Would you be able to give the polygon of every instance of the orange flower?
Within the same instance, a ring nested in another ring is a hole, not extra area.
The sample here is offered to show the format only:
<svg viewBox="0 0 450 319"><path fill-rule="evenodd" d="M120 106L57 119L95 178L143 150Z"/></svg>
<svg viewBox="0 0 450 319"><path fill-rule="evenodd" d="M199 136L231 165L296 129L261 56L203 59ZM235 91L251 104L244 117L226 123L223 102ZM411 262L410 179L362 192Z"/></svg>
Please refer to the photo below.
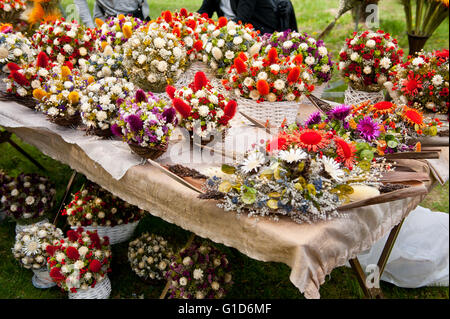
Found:
<svg viewBox="0 0 450 319"><path fill-rule="evenodd" d="M419 142L417 142L415 146L415 151L417 152L421 152L421 143Z"/></svg>
<svg viewBox="0 0 450 319"><path fill-rule="evenodd" d="M43 98L47 96L46 90L45 92L43 89L38 88L38 89L33 90L33 97L40 101L42 101Z"/></svg>
<svg viewBox="0 0 450 319"><path fill-rule="evenodd" d="M95 22L98 28L100 28L104 23L104 21L98 18L97 19L96 17Z"/></svg>
<svg viewBox="0 0 450 319"><path fill-rule="evenodd" d="M70 69L69 67L64 65L64 66L61 67L61 74L62 78L66 78L70 75L72 74Z"/></svg>
<svg viewBox="0 0 450 319"><path fill-rule="evenodd" d="M403 117L405 120L407 122L412 125L419 125L419 127L422 127L424 125L423 120L423 114L417 110L409 107L405 106L403 110Z"/></svg>
<svg viewBox="0 0 450 319"><path fill-rule="evenodd" d="M129 25L124 25L122 29L122 31L125 37L128 39L131 37L133 32L131 26Z"/></svg>
<svg viewBox="0 0 450 319"><path fill-rule="evenodd" d="M295 131L290 135L288 137L288 142L295 144L302 148L306 149L309 151L317 152L318 150L326 147L330 142L330 140L326 138L326 132L322 130L304 129L303 130Z"/></svg>
<svg viewBox="0 0 450 319"><path fill-rule="evenodd" d="M258 80L256 85L257 89L260 94L260 95L265 96L269 94L270 93L270 89L269 85L266 80L260 79L262 80Z"/></svg>

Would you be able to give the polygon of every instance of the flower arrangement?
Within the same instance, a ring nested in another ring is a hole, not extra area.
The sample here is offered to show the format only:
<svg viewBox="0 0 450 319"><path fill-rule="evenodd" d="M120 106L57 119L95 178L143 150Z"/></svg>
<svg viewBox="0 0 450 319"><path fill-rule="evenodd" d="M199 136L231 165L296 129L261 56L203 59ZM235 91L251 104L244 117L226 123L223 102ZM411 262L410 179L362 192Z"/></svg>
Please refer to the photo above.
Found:
<svg viewBox="0 0 450 319"><path fill-rule="evenodd" d="M128 41L132 34L134 32L144 25L143 21L137 18L130 16L125 16L121 14L116 17L111 17L104 21L97 19L95 20L97 25L95 45L96 51L100 52L104 51L107 46L110 46L117 54L124 54L124 44Z"/></svg>
<svg viewBox="0 0 450 319"><path fill-rule="evenodd" d="M51 73L49 81L45 84L43 89L36 89L33 91L33 95L39 102L37 108L49 117L49 119L59 125L68 126L78 125L81 120L79 111L80 103L80 92L83 91L88 84L87 80L82 78L79 72L75 69L71 70L68 66L64 65L54 68Z"/></svg>
<svg viewBox="0 0 450 319"><path fill-rule="evenodd" d="M248 56L252 56L259 51L261 46L260 39L257 32L248 25L237 24L232 21L227 21L226 17L220 17L217 23L216 30L212 31L204 45L203 60L211 69L219 75L225 75L237 56L242 52L246 53Z"/></svg>
<svg viewBox="0 0 450 319"><path fill-rule="evenodd" d="M172 258L169 269L166 273L166 277L170 283L169 291L169 298L202 299L222 299L233 284L230 264L225 255L213 247L205 245L192 244L190 247L182 249L177 255Z"/></svg>
<svg viewBox="0 0 450 319"><path fill-rule="evenodd" d="M174 84L185 68L187 61L186 51L183 46L177 39L176 35L158 28L157 26L148 25L135 32L124 46L125 57L123 62L128 74L133 74L132 80L135 85L145 90L155 92L163 92L167 85Z"/></svg>
<svg viewBox="0 0 450 319"><path fill-rule="evenodd" d="M173 255L172 249L168 246L168 242L163 237L152 234L145 233L129 243L128 254L128 260L130 263L132 269L137 275L145 280L163 280L168 269L169 263Z"/></svg>
<svg viewBox="0 0 450 319"><path fill-rule="evenodd" d="M110 131L110 125L114 122L117 117L118 104L117 101L120 103L134 92L134 85L126 80L114 77L106 77L90 84L80 93L80 108L82 121L87 126L89 130L92 130L98 134L109 135Z"/></svg>
<svg viewBox="0 0 450 319"><path fill-rule="evenodd" d="M312 71L313 79L313 83L316 85L320 85L329 81L332 76L334 63L331 58L331 54L325 46L323 40L316 40L308 35L307 33L290 32L290 29L283 32L275 32L272 34L265 34L262 40L264 43L261 52L268 53L271 48L276 48L277 51L280 57L289 57L294 58L300 54L303 56L303 61L308 68Z"/></svg>
<svg viewBox="0 0 450 319"><path fill-rule="evenodd" d="M381 30L375 32L371 31L365 31L361 33L353 33L353 37L347 39L345 44L339 55L340 61L338 68L340 74L347 83L355 90L370 92L377 92L382 89L384 82L389 81L391 77L390 71L392 67L400 63L403 55L403 51L398 49L397 40Z"/></svg>
<svg viewBox="0 0 450 319"><path fill-rule="evenodd" d="M111 130L116 136L120 137L129 144L133 151L142 156L150 156L156 158L163 154L168 146L169 139L177 122L176 113L175 109L167 107L166 102L159 99L150 92L145 93L144 91L139 89L133 97L129 97L120 105L116 122L111 126Z"/></svg>
<svg viewBox="0 0 450 319"><path fill-rule="evenodd" d="M112 49L105 49L103 53L95 53L90 56L89 60L79 60L80 68L82 72L93 76L96 81L103 78L107 77L111 77L122 78L128 80L128 75L126 70L123 65L124 55L113 52Z"/></svg>
<svg viewBox="0 0 450 319"><path fill-rule="evenodd" d="M50 271L50 276L62 290L68 291L72 293L76 293L81 290L86 290L90 287L93 288L99 283L107 278L107 273L110 272L111 252L108 237L100 238L96 232L84 231L81 227L76 230L69 230L67 233L67 238L61 239L51 246L47 246L46 250L49 255L47 261Z"/></svg>
<svg viewBox="0 0 450 319"><path fill-rule="evenodd" d="M178 90L170 86L167 87L167 92L172 101L173 105L181 117L180 126L185 128L190 132L203 138L213 135L217 132L222 133L230 126L229 121L235 116L237 109L237 105L236 101L227 99L212 86L206 76L203 72L197 72L192 83L188 87L184 87Z"/></svg>
<svg viewBox="0 0 450 319"><path fill-rule="evenodd" d="M121 225L131 223L140 220L143 216L145 212L127 203L96 185L92 184L86 188L77 192L73 195L72 200L62 211L62 216L67 216L68 225L79 227L95 226L108 226L113 227L117 225Z"/></svg>
<svg viewBox="0 0 450 319"><path fill-rule="evenodd" d="M96 37L94 31L81 26L76 22L67 22L62 17L59 21L52 22L41 24L38 30L33 34L32 39L33 46L38 50L46 52L52 61L56 61L61 64L65 62L69 62L73 65L77 65L80 58L87 59L94 50L94 44Z"/></svg>
<svg viewBox="0 0 450 319"><path fill-rule="evenodd" d="M4 184L0 186L2 193L0 201L4 208L7 215L16 220L18 224L27 225L34 223L43 219L45 215L52 208L56 191L52 183L47 178L34 174L21 174L11 180L6 179Z"/></svg>
<svg viewBox="0 0 450 319"><path fill-rule="evenodd" d="M24 36L20 33L0 33L0 71L7 73L10 71L7 67L7 63L14 63L20 66L25 65L29 63L34 59L36 54L32 47L31 42Z"/></svg>
<svg viewBox="0 0 450 319"><path fill-rule="evenodd" d="M18 20L20 15L26 8L26 4L24 1L18 0L0 0L0 21L5 22L14 23Z"/></svg>
<svg viewBox="0 0 450 319"><path fill-rule="evenodd" d="M448 113L449 107L449 50L444 50L440 51L435 51L431 53L420 52L417 56L409 56L407 61L394 70L395 77L392 83L386 83L387 87L392 89L395 98L399 98L401 102L413 108L425 110L429 112Z"/></svg>
<svg viewBox="0 0 450 319"><path fill-rule="evenodd" d="M47 266L47 259L49 256L46 250L47 246L53 245L59 240L63 239L63 232L52 224L48 223L44 223L44 224L27 228L17 234L15 244L12 250L14 258L19 262L21 266L27 269L41 269Z"/></svg>
<svg viewBox="0 0 450 319"><path fill-rule="evenodd" d="M288 57L284 58L279 56L276 48L271 48L267 54L257 55L248 60L244 54L242 54L235 58L233 64L228 72L228 78L222 82L228 90L233 90L235 96L253 100L259 102L267 101L271 102L288 101L298 101L303 94L308 94L314 90L312 79L311 71L302 64L303 60L302 55L298 55L294 58Z"/></svg>

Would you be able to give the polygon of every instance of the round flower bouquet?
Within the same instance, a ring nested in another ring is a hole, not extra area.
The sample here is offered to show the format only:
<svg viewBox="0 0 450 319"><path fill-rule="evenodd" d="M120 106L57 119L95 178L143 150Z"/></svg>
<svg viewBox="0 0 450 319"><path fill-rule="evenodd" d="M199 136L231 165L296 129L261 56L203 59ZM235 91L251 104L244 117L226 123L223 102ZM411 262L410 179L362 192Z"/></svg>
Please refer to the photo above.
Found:
<svg viewBox="0 0 450 319"><path fill-rule="evenodd" d="M80 93L84 90L88 83L88 81L81 78L78 71L75 69L71 70L68 66L64 65L53 69L48 82L44 85L44 89L36 89L33 91L33 95L39 102L37 108L45 114L51 122L59 125L68 127L77 126L81 121L79 107L80 109Z"/></svg>
<svg viewBox="0 0 450 319"><path fill-rule="evenodd" d="M167 92L172 101L173 105L182 118L179 125L189 131L191 138L198 136L201 140L201 144L205 145L211 142L218 134L222 134L221 138L224 142L226 131L230 126L229 121L235 116L237 109L237 105L236 101L227 99L214 88L210 85L208 80L203 72L197 72L193 81L188 87L184 87L178 90L170 86L167 87Z"/></svg>
<svg viewBox="0 0 450 319"><path fill-rule="evenodd" d="M137 18L130 16L119 15L116 17L112 17L108 18L105 22L101 20L97 19L96 20L97 25L95 45L96 51L103 52L108 45L117 53L121 55L124 53L124 45L129 39L134 31L135 31L144 25L143 21Z"/></svg>
<svg viewBox="0 0 450 319"><path fill-rule="evenodd" d="M50 256L47 261L51 277L62 290L69 292L69 299L108 299L111 291L111 284L106 273L110 272L111 252L108 237L99 237L96 231L84 231L83 227L76 230L69 230L67 233L67 238L61 239L51 246L47 246L46 251Z"/></svg>
<svg viewBox="0 0 450 319"><path fill-rule="evenodd" d="M334 63L331 58L331 54L325 46L323 40L316 40L305 33L291 32L287 30L283 32L275 32L272 34L265 34L263 37L264 45L262 49L263 53L268 53L272 47L276 49L280 57L289 57L294 58L300 54L303 56L303 62L312 72L312 83L315 85L315 89L313 93L317 93L318 97L320 98L323 89L332 76Z"/></svg>
<svg viewBox="0 0 450 319"><path fill-rule="evenodd" d="M392 67L400 63L403 55L403 51L398 49L397 40L393 38L382 30L376 32L370 31L365 31L361 33L354 33L352 38L347 39L345 44L339 55L340 61L338 68L341 76L349 85L345 95L345 104L355 105L369 100L373 103L379 102L384 100L382 89L385 82L390 80L392 76L390 72Z"/></svg>
<svg viewBox="0 0 450 319"><path fill-rule="evenodd" d="M38 30L33 34L32 39L33 46L40 51L46 52L52 61L56 61L61 64L67 61L73 65L77 64L80 58L88 59L90 54L94 51L95 31L84 27L75 22L66 22L64 18L61 19L52 23L47 23L41 24Z"/></svg>
<svg viewBox="0 0 450 319"><path fill-rule="evenodd" d="M92 55L89 60L79 60L80 68L82 72L93 76L96 81L106 77L111 77L122 78L128 80L128 75L123 65L123 55L114 52L107 49L102 53L96 53Z"/></svg>
<svg viewBox="0 0 450 319"><path fill-rule="evenodd" d="M207 64L214 72L221 76L226 75L228 68L232 65L234 60L240 52L244 52L251 56L259 51L261 44L257 42L260 40L257 32L249 26L234 23L233 21L227 21L226 17L221 17L218 21L216 29L211 34L208 38L208 41L204 43L203 62Z"/></svg>
<svg viewBox="0 0 450 319"><path fill-rule="evenodd" d="M124 61L124 65L128 73L134 75L131 79L135 85L147 91L158 92L163 92L168 84L172 84L176 82L186 67L187 60L186 51L183 46L177 39L176 35L170 32L165 31L156 27L152 28L148 26L144 26L134 33L124 47L125 56Z"/></svg>
<svg viewBox="0 0 450 319"><path fill-rule="evenodd" d="M19 262L21 266L27 269L32 269L34 273L32 280L33 285L37 288L49 288L56 285L50 276L47 267L47 259L49 256L46 250L47 246L52 245L63 238L63 234L60 229L49 223L45 223L41 225L28 228L20 232L16 236L15 246L12 249L13 257Z"/></svg>
<svg viewBox="0 0 450 319"><path fill-rule="evenodd" d="M22 12L26 10L26 5L25 1L17 0L0 0L0 21L3 23L14 23L18 22L19 19Z"/></svg>
<svg viewBox="0 0 450 319"><path fill-rule="evenodd" d="M230 264L225 255L216 249L210 246L193 244L190 247L182 249L179 254L173 257L169 266L169 270L165 273L170 285L168 292L171 299L175 298L180 299L219 299L224 297L233 284Z"/></svg>
<svg viewBox="0 0 450 319"><path fill-rule="evenodd" d="M111 245L127 241L132 235L140 220L144 216L144 211L123 201L105 190L96 185L90 185L89 187L74 194L71 202L63 210L62 215L67 217L68 223L74 229L81 226L88 230L96 230L100 236L106 236L109 238Z"/></svg>
<svg viewBox="0 0 450 319"><path fill-rule="evenodd" d="M30 41L20 33L0 33L0 72L5 73L9 73L10 71L7 67L7 63L14 63L20 66L25 65L31 62L34 58L36 54L32 46Z"/></svg>
<svg viewBox="0 0 450 319"><path fill-rule="evenodd" d="M1 187L2 193L0 200L4 208L7 215L14 219L17 223L16 228L16 233L33 224L46 221L45 216L52 207L56 191L53 187L53 185L47 178L34 174L20 174L20 175Z"/></svg>
<svg viewBox="0 0 450 319"><path fill-rule="evenodd" d="M170 261L173 256L173 250L168 246L168 242L163 237L152 234L144 233L142 236L129 243L128 254L128 260L130 263L132 270L140 277L145 280L164 280Z"/></svg>
<svg viewBox="0 0 450 319"><path fill-rule="evenodd" d="M422 109L428 112L434 112L448 114L449 106L449 50L443 50L441 51L435 51L431 53L421 52L415 57L409 56L408 61L400 65L395 71L395 78L392 83L386 83L386 86L391 89L393 97L396 101L417 109Z"/></svg>
<svg viewBox="0 0 450 319"><path fill-rule="evenodd" d="M117 112L118 108L117 101L121 102L131 94L134 90L134 85L126 80L114 77L106 77L90 84L81 92L80 101L81 106L80 107L82 122L88 127L88 133L104 137L109 137L113 135L110 129L110 126L117 117Z"/></svg>
<svg viewBox="0 0 450 319"><path fill-rule="evenodd" d="M289 123L294 123L297 115L299 106L298 102L303 94L310 94L314 89L314 85L311 83L312 79L311 70L307 69L302 63L302 56L298 55L294 58L280 58L276 49L272 47L267 54L256 56L247 60L245 54L240 54L235 60L229 71L228 79L223 81L226 88L233 91L234 95L238 97L238 102L241 107L242 112L264 123L270 121L273 125L280 126L285 120Z"/></svg>
<svg viewBox="0 0 450 319"><path fill-rule="evenodd" d="M142 90L138 90L134 96L128 98L120 105L117 120L111 127L113 134L123 139L129 146L133 152L142 157L152 159L157 159L167 150L169 139L177 122L176 114L176 110L167 106L165 101L159 99L150 92L146 93Z"/></svg>
<svg viewBox="0 0 450 319"><path fill-rule="evenodd" d="M33 91L36 89L43 89L45 83L49 80L51 72L55 65L49 61L48 56L42 51L38 56L36 62L34 62L22 67L14 63L8 63L7 67L9 68L10 74L6 80L5 78L7 97L29 108L34 109L36 106L37 101L33 96Z"/></svg>

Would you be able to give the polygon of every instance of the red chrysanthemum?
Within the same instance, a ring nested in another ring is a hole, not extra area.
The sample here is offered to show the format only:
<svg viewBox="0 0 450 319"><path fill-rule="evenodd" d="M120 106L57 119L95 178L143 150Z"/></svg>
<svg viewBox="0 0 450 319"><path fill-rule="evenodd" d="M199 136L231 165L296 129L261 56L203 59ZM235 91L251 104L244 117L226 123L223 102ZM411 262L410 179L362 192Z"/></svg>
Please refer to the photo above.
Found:
<svg viewBox="0 0 450 319"><path fill-rule="evenodd" d="M71 259L74 260L78 260L80 256L78 251L75 247L69 246L66 251L67 256Z"/></svg>
<svg viewBox="0 0 450 319"><path fill-rule="evenodd" d="M73 230L69 230L67 233L67 235L68 239L72 242L76 242L79 238L80 237L78 233Z"/></svg>
<svg viewBox="0 0 450 319"><path fill-rule="evenodd" d="M355 163L355 159L356 149L354 145L350 143L348 143L344 140L342 138L336 137L334 140L336 144L336 151L339 157L347 168L352 168L354 163Z"/></svg>
<svg viewBox="0 0 450 319"><path fill-rule="evenodd" d="M200 40L199 40L195 42L194 45L194 49L197 51L201 51L203 47L203 42Z"/></svg>
<svg viewBox="0 0 450 319"><path fill-rule="evenodd" d="M61 272L60 268L55 267L50 270L50 276L53 280L58 281L64 280L65 278L63 274Z"/></svg>
<svg viewBox="0 0 450 319"><path fill-rule="evenodd" d="M243 60L241 61L245 61L244 62L248 60L247 55L245 53L241 52L238 54L238 56L239 58Z"/></svg>
<svg viewBox="0 0 450 319"><path fill-rule="evenodd" d="M147 96L145 92L141 89L138 89L135 94L135 97L136 103L145 102L149 101L147 100Z"/></svg>
<svg viewBox="0 0 450 319"><path fill-rule="evenodd" d="M268 60L270 64L274 64L278 62L278 53L276 48L273 47L269 50L268 55Z"/></svg>
<svg viewBox="0 0 450 319"><path fill-rule="evenodd" d="M163 13L163 17L164 19L167 23L171 23L172 21L172 15L170 11L166 11Z"/></svg>
<svg viewBox="0 0 450 319"><path fill-rule="evenodd" d="M300 75L301 71L300 67L296 66L289 71L288 76L287 78L289 83L296 83Z"/></svg>
<svg viewBox="0 0 450 319"><path fill-rule="evenodd" d="M241 58L237 57L234 61L234 65L238 74L241 74L247 71L247 67L244 62Z"/></svg>
<svg viewBox="0 0 450 319"><path fill-rule="evenodd" d="M302 64L303 60L303 56L302 54L298 54L294 59L295 60L293 60L296 65L298 65Z"/></svg>
<svg viewBox="0 0 450 319"><path fill-rule="evenodd" d="M53 257L54 254L57 249L57 247L49 245L46 247L46 251L49 256Z"/></svg>
<svg viewBox="0 0 450 319"><path fill-rule="evenodd" d="M269 94L270 90L269 84L265 80L261 79L259 81L258 79L256 86L258 91L260 95L264 96Z"/></svg>
<svg viewBox="0 0 450 319"><path fill-rule="evenodd" d="M186 10L188 9L182 8L180 10L180 15L184 17L187 17L188 15L188 11Z"/></svg>
<svg viewBox="0 0 450 319"><path fill-rule="evenodd" d="M178 98L174 98L172 101L175 108L181 115L182 117L187 118L191 113L191 107L182 100Z"/></svg>
<svg viewBox="0 0 450 319"><path fill-rule="evenodd" d="M176 88L170 85L167 85L166 88L166 92L171 99L173 99L175 95Z"/></svg>
<svg viewBox="0 0 450 319"><path fill-rule="evenodd" d="M181 36L181 31L178 27L174 27L172 33L178 37L179 39Z"/></svg>
<svg viewBox="0 0 450 319"><path fill-rule="evenodd" d="M237 109L237 105L236 101L232 100L228 102L224 109L224 114L229 117L230 117L230 119L234 117L236 113Z"/></svg>
<svg viewBox="0 0 450 319"><path fill-rule="evenodd" d="M403 116L406 122L407 121L409 123L413 125L417 125L421 126L424 124L423 121L423 114L417 110L412 108L406 107L405 105L403 112Z"/></svg>
<svg viewBox="0 0 450 319"><path fill-rule="evenodd" d="M415 75L411 73L407 76L409 77L402 82L403 86L401 90L405 93L414 96L418 94L419 92L418 90L422 88L422 82L419 75Z"/></svg>
<svg viewBox="0 0 450 319"><path fill-rule="evenodd" d="M308 150L309 151L317 152L318 150L326 147L330 142L330 140L326 138L326 132L321 130L305 129L298 131L294 131L291 137L293 143L297 144L300 147Z"/></svg>
<svg viewBox="0 0 450 319"><path fill-rule="evenodd" d="M209 82L209 81L204 72L199 71L199 72L196 73L194 77L194 91L196 92L204 87L206 87Z"/></svg>
<svg viewBox="0 0 450 319"><path fill-rule="evenodd" d="M101 264L98 260L94 259L95 260L92 260L89 266L90 271L95 272L93 273L98 273L100 270L102 265Z"/></svg>
<svg viewBox="0 0 450 319"><path fill-rule="evenodd" d="M228 21L227 22L227 18L222 16L222 18L221 16L218 20L218 24L219 28L221 28L227 25Z"/></svg>

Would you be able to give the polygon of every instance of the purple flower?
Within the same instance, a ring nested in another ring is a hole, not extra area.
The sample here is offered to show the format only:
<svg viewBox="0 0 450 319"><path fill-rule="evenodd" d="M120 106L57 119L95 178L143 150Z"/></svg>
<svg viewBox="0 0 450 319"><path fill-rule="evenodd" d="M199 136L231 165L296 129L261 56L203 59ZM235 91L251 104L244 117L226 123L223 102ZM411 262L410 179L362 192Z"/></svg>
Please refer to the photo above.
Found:
<svg viewBox="0 0 450 319"><path fill-rule="evenodd" d="M168 108L162 113L162 117L165 118L166 122L168 123L172 123L176 115L176 110L173 108Z"/></svg>
<svg viewBox="0 0 450 319"><path fill-rule="evenodd" d="M113 124L112 124L110 128L112 133L116 136L121 137L122 133L120 127L115 123Z"/></svg>
<svg viewBox="0 0 450 319"><path fill-rule="evenodd" d="M132 114L127 117L125 121L128 123L129 123L131 130L135 132L139 132L143 127L143 123L139 116Z"/></svg>
<svg viewBox="0 0 450 319"><path fill-rule="evenodd" d="M373 140L380 135L379 127L380 126L369 117L365 117L361 120L360 120L357 126L357 130L359 131L361 136L368 141L372 141Z"/></svg>
<svg viewBox="0 0 450 319"><path fill-rule="evenodd" d="M350 114L352 107L353 106L343 104L336 107L329 112L328 113L328 117L329 115L330 119L336 119L340 121L342 121Z"/></svg>
<svg viewBox="0 0 450 319"><path fill-rule="evenodd" d="M319 124L321 120L321 116L320 112L313 112L305 122L305 126L316 125L314 124Z"/></svg>
<svg viewBox="0 0 450 319"><path fill-rule="evenodd" d="M142 89L140 89L136 91L136 93L135 98L137 103L142 102L147 102L147 97L145 93Z"/></svg>

